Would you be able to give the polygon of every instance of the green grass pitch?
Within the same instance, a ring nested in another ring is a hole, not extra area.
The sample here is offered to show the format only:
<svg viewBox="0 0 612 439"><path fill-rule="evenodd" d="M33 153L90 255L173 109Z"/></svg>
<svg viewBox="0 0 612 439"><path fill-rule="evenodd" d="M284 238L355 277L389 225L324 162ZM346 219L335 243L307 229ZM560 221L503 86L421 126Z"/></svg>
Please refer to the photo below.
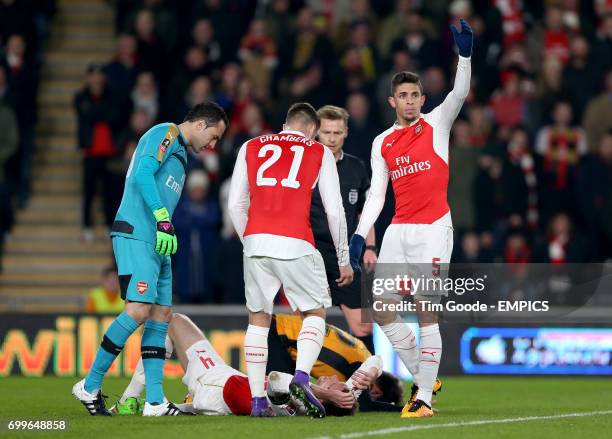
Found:
<svg viewBox="0 0 612 439"><path fill-rule="evenodd" d="M6 431L7 420L27 419L36 420L65 419L68 423L68 432L32 433L29 437L86 438L141 438L172 439L203 438L244 439L267 438L282 439L297 438L346 437L425 438L509 438L610 437L612 430L612 389L610 379L562 378L456 377L443 379L443 392L438 395L435 407L439 410L432 419L400 419L399 414L371 413L358 415L352 418L328 418L321 420L302 418L283 418L251 419L247 417L214 417L158 418L126 417L96 418L89 416L79 402L72 397L70 391L75 379L46 377L42 378L0 378L0 418L2 422L0 436L8 438L28 437L28 433ZM109 395L109 407L121 392L128 380L108 378L105 382L104 392ZM166 395L172 400L181 401L186 389L179 380L165 380ZM557 417L569 413L592 413L584 416ZM545 417L555 417L551 419L516 420L516 418ZM495 423L490 420L502 420Z"/></svg>

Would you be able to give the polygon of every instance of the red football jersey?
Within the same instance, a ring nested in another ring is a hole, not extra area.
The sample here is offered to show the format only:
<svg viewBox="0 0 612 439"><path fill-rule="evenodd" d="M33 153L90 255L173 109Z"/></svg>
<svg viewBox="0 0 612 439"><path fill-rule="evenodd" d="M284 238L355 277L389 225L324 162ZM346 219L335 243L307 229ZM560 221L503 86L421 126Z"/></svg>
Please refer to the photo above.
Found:
<svg viewBox="0 0 612 439"><path fill-rule="evenodd" d="M372 175L371 186L356 233L365 238L383 208L389 179L391 179L395 197L396 209L393 224L433 224L452 227L451 215L447 201L447 191L449 176L448 158L449 152L449 139L452 125L460 110L468 94L470 86L471 68L470 59L459 56L454 87L442 103L429 113L423 115L408 127L395 124L374 139L371 155Z"/></svg>
<svg viewBox="0 0 612 439"><path fill-rule="evenodd" d="M416 124L400 129L394 130L383 139L381 146L381 155L385 159L392 184L396 202L396 211L392 223L413 223L430 224L444 216L449 210L447 199L447 191L449 176L448 164L434 151L434 131L431 125L422 118Z"/></svg>
<svg viewBox="0 0 612 439"><path fill-rule="evenodd" d="M320 172L325 146L294 131L284 131L278 134L260 136L246 143L246 158L250 198L247 223L244 236L256 234L271 234L304 240L314 245L314 240L310 222L310 211L312 191Z"/></svg>

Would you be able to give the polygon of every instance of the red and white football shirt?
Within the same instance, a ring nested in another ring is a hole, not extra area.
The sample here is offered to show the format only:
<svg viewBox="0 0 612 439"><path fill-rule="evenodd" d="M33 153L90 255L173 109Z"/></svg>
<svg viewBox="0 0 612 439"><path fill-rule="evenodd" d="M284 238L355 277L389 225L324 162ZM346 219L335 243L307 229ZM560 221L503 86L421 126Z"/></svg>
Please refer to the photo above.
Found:
<svg viewBox="0 0 612 439"><path fill-rule="evenodd" d="M238 234L244 242L244 252L246 256L265 256L280 259L295 259L315 252L313 235L310 223L310 211L312 191L317 182L338 256L340 265L348 265L348 248L346 234L346 221L340 191L336 164L332 153L320 143L305 136L301 132L285 130L277 134L259 136L243 144L238 155L231 183L228 203L230 216Z"/></svg>
<svg viewBox="0 0 612 439"><path fill-rule="evenodd" d="M469 91L471 70L470 59L460 56L453 90L447 96L443 103L428 114L424 114L410 126L404 127L395 124L374 139L371 154L372 178L369 194L364 206L356 233L365 237L377 219L383 207L388 182L391 178L396 204L396 211L393 220L393 224L427 224L452 225L447 199L447 190L449 174L448 158L450 130Z"/></svg>

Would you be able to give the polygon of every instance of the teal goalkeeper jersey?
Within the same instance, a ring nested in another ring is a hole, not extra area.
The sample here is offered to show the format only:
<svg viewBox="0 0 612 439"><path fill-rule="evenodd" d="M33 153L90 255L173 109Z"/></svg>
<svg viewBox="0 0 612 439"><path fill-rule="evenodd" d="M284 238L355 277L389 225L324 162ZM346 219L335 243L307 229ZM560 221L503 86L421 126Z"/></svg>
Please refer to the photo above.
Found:
<svg viewBox="0 0 612 439"><path fill-rule="evenodd" d="M177 125L172 123L163 123L154 126L141 137L132 157L127 173L122 200L111 230L111 236L121 236L148 242L154 246L156 239L156 220L152 212L165 206L171 218L179 200L185 181L187 165L186 143Z"/></svg>

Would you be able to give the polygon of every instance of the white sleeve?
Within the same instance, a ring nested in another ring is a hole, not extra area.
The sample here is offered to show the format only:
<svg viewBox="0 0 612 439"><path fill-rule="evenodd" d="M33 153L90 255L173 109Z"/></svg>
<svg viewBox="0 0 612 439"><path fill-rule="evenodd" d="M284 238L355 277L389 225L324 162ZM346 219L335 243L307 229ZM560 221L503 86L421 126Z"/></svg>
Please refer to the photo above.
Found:
<svg viewBox="0 0 612 439"><path fill-rule="evenodd" d="M361 236L365 239L369 231L374 225L384 206L389 176L389 171L381 152L382 142L385 137L381 135L374 140L371 153L371 160L372 176L370 188L363 208L361 214L358 226L355 233Z"/></svg>
<svg viewBox="0 0 612 439"><path fill-rule="evenodd" d="M349 264L349 258L347 238L347 229L346 218L342 200L336 162L332 152L328 148L324 147L324 151L318 183L319 190L324 208L326 213L329 228L336 250L339 266L341 267Z"/></svg>
<svg viewBox="0 0 612 439"><path fill-rule="evenodd" d="M248 210L250 202L248 178L246 158L246 142L240 149L236 161L231 180L228 201L228 212L234 227L240 239L243 240L243 236L248 220Z"/></svg>
<svg viewBox="0 0 612 439"><path fill-rule="evenodd" d="M448 94L443 102L430 113L429 117L437 121L436 122L449 131L461 108L469 92L471 79L471 63L470 58L459 56L453 89Z"/></svg>
<svg viewBox="0 0 612 439"><path fill-rule="evenodd" d="M356 389L353 388L353 377L357 371L361 371L369 375L374 374L376 378L380 377L383 371L383 362L381 357L377 355L373 355L366 360L361 365L345 383L347 388L352 391L357 399L363 391Z"/></svg>

